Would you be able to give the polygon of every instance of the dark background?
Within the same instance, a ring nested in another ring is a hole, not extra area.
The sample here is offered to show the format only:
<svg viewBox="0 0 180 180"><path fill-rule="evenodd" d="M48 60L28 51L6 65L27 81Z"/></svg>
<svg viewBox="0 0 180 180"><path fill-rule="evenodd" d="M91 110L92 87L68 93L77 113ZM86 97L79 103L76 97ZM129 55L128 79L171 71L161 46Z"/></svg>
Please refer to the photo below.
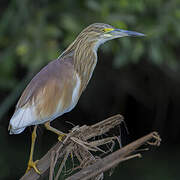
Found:
<svg viewBox="0 0 180 180"><path fill-rule="evenodd" d="M9 135L7 129L9 121L13 113L15 105L21 93L31 78L45 65L50 61L58 57L63 51L74 39L80 31L88 25L95 22L101 22L110 24L118 28L132 30L144 33L148 36L144 38L122 38L105 43L98 51L98 63L93 76L86 90L83 94L78 104L72 112L64 115L51 124L64 132L73 127L64 121L69 121L77 125L89 124L89 125L113 115L120 113L124 116L130 134L124 133L123 138L124 145L152 131L158 131L162 138L162 143L160 147L151 149L151 151L143 153L143 158L131 160L123 163L117 168L111 177L106 177L106 179L111 179L166 180L179 180L180 144L179 145L180 134L180 117L179 113L180 89L180 54L179 50L180 46L180 0L143 0L113 0L109 1L105 0L75 0L39 0L38 2L34 0L8 0L4 1L0 1L0 179L16 179L20 178L26 169L30 148L30 141L32 128L28 128L20 135ZM56 136L40 127L38 130L38 136L36 150L34 160L42 157L53 144L57 141Z"/></svg>

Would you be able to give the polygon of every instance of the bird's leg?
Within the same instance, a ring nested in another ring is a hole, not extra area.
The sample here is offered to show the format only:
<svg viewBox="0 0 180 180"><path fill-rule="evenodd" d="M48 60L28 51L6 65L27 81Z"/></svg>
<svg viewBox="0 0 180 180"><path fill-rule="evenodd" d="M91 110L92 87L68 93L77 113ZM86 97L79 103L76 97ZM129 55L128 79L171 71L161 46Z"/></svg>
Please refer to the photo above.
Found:
<svg viewBox="0 0 180 180"><path fill-rule="evenodd" d="M29 160L28 165L26 172L27 173L31 168L35 168L33 169L39 174L41 174L37 167L36 166L36 165L38 161L38 160L34 162L33 163L33 159L34 147L37 134L36 135L37 126L37 124L34 128L33 132L32 133L32 139L31 148Z"/></svg>
<svg viewBox="0 0 180 180"><path fill-rule="evenodd" d="M62 132L57 129L52 127L51 125L50 127L50 122L48 122L44 124L46 129L53 132L58 135L58 140L61 141L62 141L62 139L65 135L66 137L66 134Z"/></svg>

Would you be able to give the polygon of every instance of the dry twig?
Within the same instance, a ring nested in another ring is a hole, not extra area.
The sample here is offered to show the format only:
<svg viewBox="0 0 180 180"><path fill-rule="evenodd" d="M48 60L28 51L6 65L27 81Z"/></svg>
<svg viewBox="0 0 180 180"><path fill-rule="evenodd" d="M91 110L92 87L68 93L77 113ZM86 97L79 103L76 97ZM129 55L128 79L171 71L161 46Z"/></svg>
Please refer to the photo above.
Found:
<svg viewBox="0 0 180 180"><path fill-rule="evenodd" d="M66 153L69 149L76 148L77 144L75 147L76 142L74 142L74 137L76 140L78 139L81 141L78 141L85 149L91 148L96 151L100 150L97 146L93 146L85 141L89 139L106 133L111 129L115 127L120 125L123 120L122 116L118 114L118 115L113 116L91 126L83 125L85 126L80 127L76 127L72 129L68 135L63 141L63 143L59 142L55 145L38 161L37 166L41 173L41 175L38 174L32 169L22 177L21 176L21 180L35 180L40 178L41 177L46 176L51 164L51 170L54 166L59 158L63 158ZM52 169L50 177L52 177L53 170ZM53 150L55 153L52 154ZM54 157L51 156L56 156Z"/></svg>
<svg viewBox="0 0 180 180"><path fill-rule="evenodd" d="M103 172L111 168L112 169L119 163L135 157L140 157L140 154L132 155L132 151L133 152L140 146L145 143L152 145L160 145L160 138L156 132L151 133L148 135L141 138L111 154L101 159L100 156L94 156L91 152L100 152L104 154L103 155L107 154L107 151L98 147L99 146L106 145L111 143L111 147L109 147L109 152L112 152L116 139L121 144L120 140L116 137L108 137L103 139L95 140L93 137L101 136L106 133L111 129L115 127L120 125L123 121L123 117L121 115L117 115L112 117L98 123L94 125L90 126L85 125L81 127L77 127L73 128L63 141L63 145L60 141L52 148L48 151L46 155L39 161L37 166L42 173L41 176L35 173L36 172L32 169L20 179L22 180L35 180L46 175L48 172L49 167L50 169L49 176L49 180L53 180L54 173L54 169L58 159L61 159L61 163L58 171L56 175L55 180L57 180L64 167L69 155L73 158L73 154L79 160L80 165L71 169L73 170L78 169L82 169L77 173L66 179L69 180L84 179L103 180ZM155 141L149 141L153 139Z"/></svg>
<svg viewBox="0 0 180 180"><path fill-rule="evenodd" d="M118 163L137 157L141 157L141 155L140 154L130 155L132 152L143 144L151 140L153 140L153 145L159 146L161 140L157 132L153 132L137 140L118 150L100 160L99 160L93 164L87 167L82 169L82 170L68 178L65 180L87 180L97 176L97 175L110 169L110 168L115 167Z"/></svg>

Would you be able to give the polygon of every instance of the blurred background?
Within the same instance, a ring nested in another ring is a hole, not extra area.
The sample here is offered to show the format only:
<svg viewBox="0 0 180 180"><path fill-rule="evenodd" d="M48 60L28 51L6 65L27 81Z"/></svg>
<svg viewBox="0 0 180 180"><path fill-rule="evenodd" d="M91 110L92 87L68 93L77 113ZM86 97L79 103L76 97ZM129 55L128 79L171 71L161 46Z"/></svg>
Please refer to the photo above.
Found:
<svg viewBox="0 0 180 180"><path fill-rule="evenodd" d="M1 0L0 3L0 179L19 179L25 171L29 156L32 128L28 128L20 135L9 135L7 129L9 121L14 111L15 105L20 95L27 84L34 75L45 65L50 61L57 58L63 51L74 39L83 28L92 23L97 22L101 22L110 24L118 28L140 32L148 35L144 38L122 38L105 43L98 51L98 63L93 76L86 90L83 94L78 104L73 111L65 115L52 123L52 126L56 127L66 132L73 127L65 121L73 122L76 125L88 124L89 125L113 115L120 113L124 116L129 132L123 134L123 145L124 145L145 135L152 131L158 131L162 138L162 145L158 148L152 148L151 151L143 153L143 159L136 159L125 162L118 166L111 177L107 177L104 179L110 179L167 180L174 180L179 179L180 145L179 143L180 135L180 50L180 0L132 0L101 0L97 1L93 0L52 0L41 0L37 1L33 0ZM34 159L38 159L44 155L47 151L57 140L56 136L40 127L38 130L38 137Z"/></svg>

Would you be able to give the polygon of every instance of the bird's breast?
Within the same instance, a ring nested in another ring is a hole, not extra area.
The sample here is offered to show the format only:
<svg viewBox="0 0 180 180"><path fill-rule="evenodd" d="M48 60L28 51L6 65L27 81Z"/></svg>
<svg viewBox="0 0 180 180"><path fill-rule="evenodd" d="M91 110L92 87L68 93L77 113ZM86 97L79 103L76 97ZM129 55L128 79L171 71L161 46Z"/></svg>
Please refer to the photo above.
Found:
<svg viewBox="0 0 180 180"><path fill-rule="evenodd" d="M47 117L40 118L41 120L39 121L51 121L60 116L70 111L74 108L77 103L79 99L80 95L81 82L80 79L76 73L74 73L74 75L72 77L66 78L66 82L64 82L60 89L59 88L57 92L56 90L57 96L54 95L55 98L53 98L52 97L51 102L48 103L55 102L51 105L55 108L54 112L50 112L45 116ZM49 103L48 106L50 105ZM44 112L43 115L44 117ZM41 109L43 109L42 107ZM49 107L48 109L50 109ZM39 114L38 115L39 117Z"/></svg>
<svg viewBox="0 0 180 180"><path fill-rule="evenodd" d="M81 80L76 72L74 75L76 77L72 78L75 79L75 83L73 83L72 87L68 87L68 86L64 88L64 91L60 99L59 100L59 101L56 112L58 115L58 116L62 114L63 112L63 114L70 111L74 108L78 101L80 97L81 93Z"/></svg>

